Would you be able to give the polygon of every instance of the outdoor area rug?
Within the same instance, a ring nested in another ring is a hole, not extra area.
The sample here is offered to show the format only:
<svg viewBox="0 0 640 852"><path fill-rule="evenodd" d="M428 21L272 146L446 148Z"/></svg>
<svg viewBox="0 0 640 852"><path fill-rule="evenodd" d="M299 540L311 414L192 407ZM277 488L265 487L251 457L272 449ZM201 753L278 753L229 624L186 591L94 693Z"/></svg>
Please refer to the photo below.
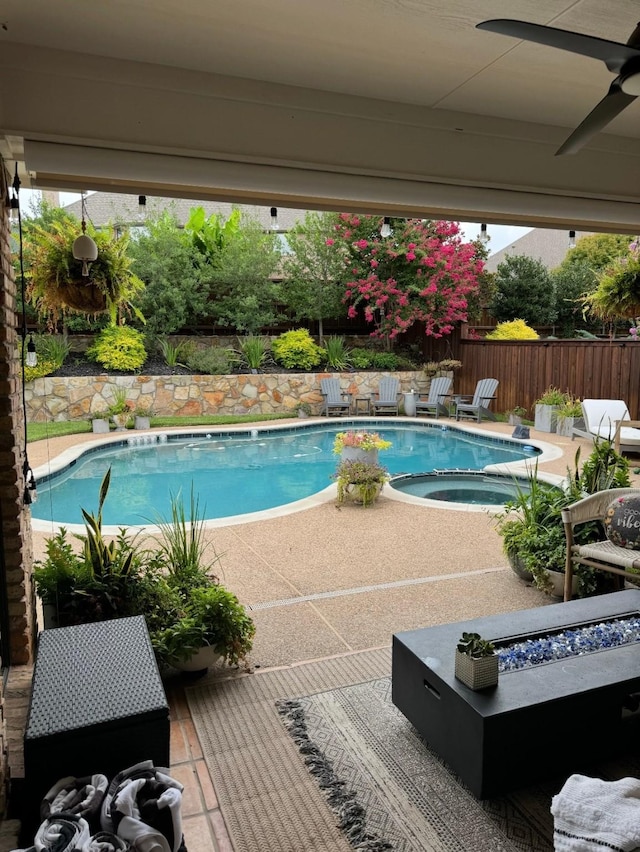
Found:
<svg viewBox="0 0 640 852"><path fill-rule="evenodd" d="M354 654L219 682L203 682L187 690L189 704L235 852L345 852L349 850L417 852L547 852L553 849L551 799L566 780L564 776L491 800L477 801L427 746L415 729L391 703L390 653L388 649ZM640 772L638 756L597 768L599 776L611 780Z"/></svg>

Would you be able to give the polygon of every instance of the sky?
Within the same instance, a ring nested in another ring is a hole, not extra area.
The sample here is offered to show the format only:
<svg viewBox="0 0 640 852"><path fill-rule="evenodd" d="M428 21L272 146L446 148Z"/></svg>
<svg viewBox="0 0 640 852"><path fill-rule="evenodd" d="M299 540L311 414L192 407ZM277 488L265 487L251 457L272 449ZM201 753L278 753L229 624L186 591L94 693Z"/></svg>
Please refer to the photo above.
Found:
<svg viewBox="0 0 640 852"><path fill-rule="evenodd" d="M489 225L487 231L489 238L488 248L491 254L499 251L533 229L513 226ZM469 241L474 239L480 234L480 223L465 223L460 223L463 234ZM21 208L24 204L27 210L32 197L40 194L36 191L26 189L21 191ZM80 194L60 192L60 202L63 206L74 202L80 199Z"/></svg>

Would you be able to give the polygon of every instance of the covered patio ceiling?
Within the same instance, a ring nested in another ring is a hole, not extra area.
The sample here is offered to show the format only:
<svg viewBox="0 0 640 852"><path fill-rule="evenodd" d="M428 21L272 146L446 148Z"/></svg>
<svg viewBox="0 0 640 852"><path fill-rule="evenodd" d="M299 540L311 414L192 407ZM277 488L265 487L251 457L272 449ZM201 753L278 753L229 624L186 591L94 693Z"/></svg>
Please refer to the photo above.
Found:
<svg viewBox="0 0 640 852"><path fill-rule="evenodd" d="M505 16L625 42L638 23L635 0L447 0L126 0L3 0L0 23L0 150L10 170L17 160L23 186L69 190L92 189L394 215L437 216L472 221L635 233L640 232L640 99L629 106L578 153L555 157L558 147L606 93L614 75L598 60L476 29L477 22Z"/></svg>

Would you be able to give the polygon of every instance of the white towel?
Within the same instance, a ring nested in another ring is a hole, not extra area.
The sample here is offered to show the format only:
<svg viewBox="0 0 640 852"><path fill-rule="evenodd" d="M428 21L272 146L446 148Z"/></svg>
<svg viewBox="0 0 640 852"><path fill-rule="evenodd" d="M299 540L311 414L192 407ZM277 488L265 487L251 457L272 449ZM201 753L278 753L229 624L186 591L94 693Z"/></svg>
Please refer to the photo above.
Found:
<svg viewBox="0 0 640 852"><path fill-rule="evenodd" d="M575 774L570 777L557 795L552 798L551 812L554 817L554 848L556 852L617 852L633 852L640 849L640 779L630 777L611 782Z"/></svg>

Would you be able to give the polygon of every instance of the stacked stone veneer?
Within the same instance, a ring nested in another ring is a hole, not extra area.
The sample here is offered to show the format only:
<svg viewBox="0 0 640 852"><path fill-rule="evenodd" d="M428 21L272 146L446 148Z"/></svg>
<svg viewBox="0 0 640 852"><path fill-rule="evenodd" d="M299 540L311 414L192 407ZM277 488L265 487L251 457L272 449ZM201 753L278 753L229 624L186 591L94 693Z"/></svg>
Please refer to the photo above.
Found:
<svg viewBox="0 0 640 852"><path fill-rule="evenodd" d="M130 405L151 410L154 415L173 416L260 414L290 412L295 415L297 403L308 402L314 414L321 413L320 380L325 377L339 377L342 390L364 398L377 391L381 377L390 373L362 373L313 373L171 376L111 376L53 378L47 377L30 382L26 389L27 416L30 421L41 422L86 419L113 404L115 388L126 388ZM430 380L423 371L391 373L399 379L401 393L413 390L427 392Z"/></svg>

